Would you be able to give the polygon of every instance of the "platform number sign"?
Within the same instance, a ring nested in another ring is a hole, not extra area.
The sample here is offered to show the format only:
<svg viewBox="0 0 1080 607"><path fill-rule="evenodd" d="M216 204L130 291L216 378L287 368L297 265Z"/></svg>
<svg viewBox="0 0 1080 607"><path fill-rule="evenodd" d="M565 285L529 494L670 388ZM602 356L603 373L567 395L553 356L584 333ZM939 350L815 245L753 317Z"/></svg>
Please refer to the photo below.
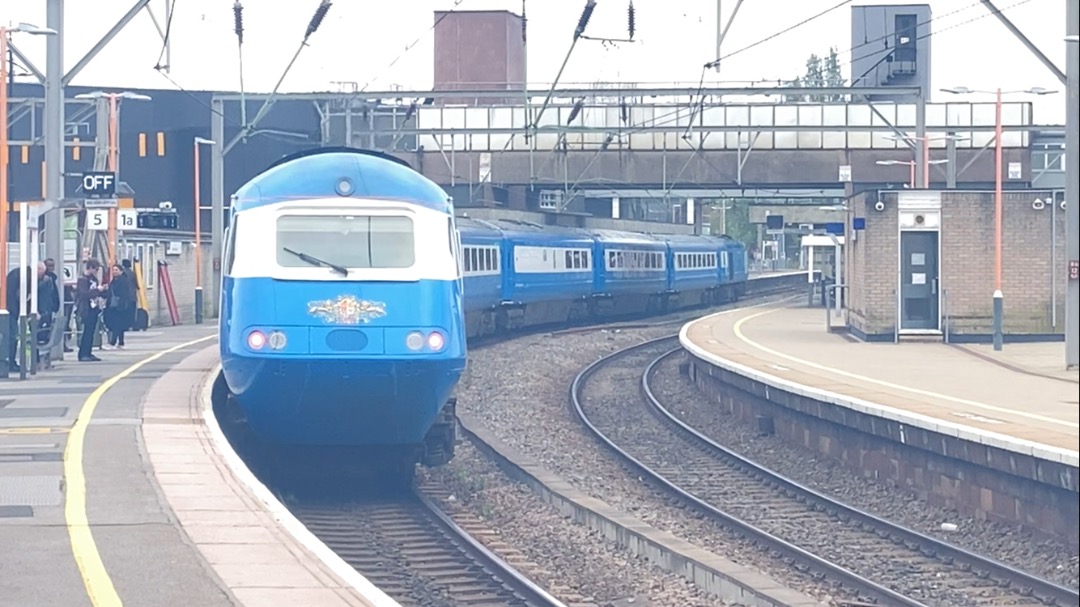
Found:
<svg viewBox="0 0 1080 607"><path fill-rule="evenodd" d="M138 211L135 209L120 209L117 214L117 228L122 231L129 231L138 229L137 222Z"/></svg>
<svg viewBox="0 0 1080 607"><path fill-rule="evenodd" d="M86 230L107 230L109 226L109 209L87 209L86 222Z"/></svg>

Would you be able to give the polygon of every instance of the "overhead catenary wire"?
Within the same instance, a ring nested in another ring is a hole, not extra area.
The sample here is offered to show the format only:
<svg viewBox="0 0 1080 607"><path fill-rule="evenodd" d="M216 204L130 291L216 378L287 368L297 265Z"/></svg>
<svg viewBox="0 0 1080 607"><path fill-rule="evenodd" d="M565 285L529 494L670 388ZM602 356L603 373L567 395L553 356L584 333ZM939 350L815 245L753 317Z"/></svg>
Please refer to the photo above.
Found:
<svg viewBox="0 0 1080 607"><path fill-rule="evenodd" d="M155 63L155 69L159 71L167 69L172 66L162 65L162 59L165 58L166 51L169 47L171 33L171 29L176 8L176 0L165 0L168 4L168 14L164 30L162 47Z"/></svg>
<svg viewBox="0 0 1080 607"><path fill-rule="evenodd" d="M717 58L705 64L705 70L713 69L723 61L746 51L773 40L796 29L812 22L823 16L832 12L852 2L854 0L840 0L842 1L833 6L760 40Z"/></svg>
<svg viewBox="0 0 1080 607"><path fill-rule="evenodd" d="M932 36L940 36L946 32L970 25L975 22L995 15L997 12L987 12L947 26L938 30L925 33L915 37L915 41L926 39ZM873 57L888 49L886 56L894 50L889 48L869 52L854 58L854 50L883 40L887 41L892 36L883 36L855 46L848 51L852 56L845 61L839 62L839 67L849 66L856 62ZM916 25L919 27L940 22L942 18L962 12L980 6L982 1L977 1L969 5L953 11L932 17ZM1012 4L1000 8L998 12L1003 12L1029 3L1033 0L1020 0Z"/></svg>
<svg viewBox="0 0 1080 607"><path fill-rule="evenodd" d="M381 78L390 70L407 54L417 45L445 19L450 15L456 12L458 8L465 0L455 0L453 4L449 10L441 14L438 19L418 37L409 44L376 76L368 80L349 100L354 100L370 86Z"/></svg>
<svg viewBox="0 0 1080 607"><path fill-rule="evenodd" d="M241 131L226 148L225 153L237 141L248 136L275 103L277 98L280 87L295 63L303 49L308 46L309 39L319 28L332 4L331 0L321 0L306 29L304 36L290 61L279 78L270 94L264 102L250 123L245 123L242 127Z"/></svg>
<svg viewBox="0 0 1080 607"><path fill-rule="evenodd" d="M244 33L243 18L243 7L240 0L235 0L232 8L234 19L234 32L237 38L238 48L238 61L239 81L241 124L247 124L247 114L246 97L244 81L243 40Z"/></svg>
<svg viewBox="0 0 1080 607"><path fill-rule="evenodd" d="M534 137L541 117L549 105L557 87L559 81L579 40L581 39L595 9L598 0L586 0L585 6L575 28L570 46L558 71L554 80L548 90L543 103L537 112L535 117L531 118L526 114L525 118L525 138ZM506 152L513 140L513 134L507 140L500 153ZM523 88L527 91L527 83L523 83ZM476 191L471 188L470 196ZM482 185L478 182L477 186Z"/></svg>
<svg viewBox="0 0 1080 607"><path fill-rule="evenodd" d="M544 101L529 125L530 130L534 130L539 124L540 119L546 110L549 104L557 86L578 42L582 37L595 8L596 4L596 0L586 0L586 4L580 17L574 32L571 44L558 71L554 80L545 97Z"/></svg>

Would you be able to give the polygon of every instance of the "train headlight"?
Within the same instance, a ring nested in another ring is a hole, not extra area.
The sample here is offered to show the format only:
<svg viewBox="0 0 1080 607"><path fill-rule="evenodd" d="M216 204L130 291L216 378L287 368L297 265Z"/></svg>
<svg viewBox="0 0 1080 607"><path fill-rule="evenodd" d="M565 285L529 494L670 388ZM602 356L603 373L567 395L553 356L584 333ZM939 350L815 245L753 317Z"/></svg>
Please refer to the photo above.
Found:
<svg viewBox="0 0 1080 607"><path fill-rule="evenodd" d="M406 338L406 345L410 350L418 351L424 346L424 337L422 333L418 332L410 332Z"/></svg>
<svg viewBox="0 0 1080 607"><path fill-rule="evenodd" d="M442 333L436 331L429 334L427 338L427 346L433 351L441 351L445 345L445 338Z"/></svg>
<svg viewBox="0 0 1080 607"><path fill-rule="evenodd" d="M284 348L287 342L286 335L280 331L272 331L268 337L268 342L271 348L275 350L280 350Z"/></svg>
<svg viewBox="0 0 1080 607"><path fill-rule="evenodd" d="M247 340L247 344L250 349L255 350L261 350L267 343L267 337L260 331L256 330L249 333Z"/></svg>

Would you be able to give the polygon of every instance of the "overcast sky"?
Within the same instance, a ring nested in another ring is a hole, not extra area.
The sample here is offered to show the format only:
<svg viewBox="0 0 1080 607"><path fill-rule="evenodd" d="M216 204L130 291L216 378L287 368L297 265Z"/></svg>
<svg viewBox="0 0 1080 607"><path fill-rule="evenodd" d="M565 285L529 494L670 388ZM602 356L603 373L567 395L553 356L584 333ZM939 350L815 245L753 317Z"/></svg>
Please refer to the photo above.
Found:
<svg viewBox="0 0 1080 607"><path fill-rule="evenodd" d="M282 86L283 91L332 90L332 81L352 81L371 90L385 90L394 84L413 90L431 87L433 47L431 28L434 10L521 10L522 0L337 0ZM574 52L562 80L563 84L614 81L698 84L702 64L715 58L717 3L713 0L637 0L637 43L606 48L598 42L582 41ZM977 0L931 0L934 30L932 75L934 88L963 85L975 89L1022 89L1038 86L1062 91L1062 84ZM239 70L230 0L178 0L172 26L172 80L188 90L237 90ZM800 75L807 55L838 47L843 62L850 60L850 5L846 5L770 41L725 60L721 79L731 83L788 80ZM299 42L318 0L245 0L245 87L250 91L271 91ZM119 88L176 88L153 69L163 45L149 16L143 12L75 79L75 84ZM555 77L585 0L529 0L529 82L548 83ZM724 44L723 55L732 53L838 4L840 0L745 0ZM66 0L65 67L70 68L131 7L133 0ZM1065 3L1060 0L997 0L996 4L1064 71ZM627 0L599 0L587 33L594 36L625 37ZM45 1L4 0L0 20L45 25ZM1063 124L1065 94L1034 99L1036 123ZM43 38L16 34L13 40L42 70L45 62ZM151 5L163 22L165 0L152 0ZM856 0L855 4L900 4L904 2ZM725 15L735 6L735 0L723 0ZM954 96L934 93L933 101Z"/></svg>

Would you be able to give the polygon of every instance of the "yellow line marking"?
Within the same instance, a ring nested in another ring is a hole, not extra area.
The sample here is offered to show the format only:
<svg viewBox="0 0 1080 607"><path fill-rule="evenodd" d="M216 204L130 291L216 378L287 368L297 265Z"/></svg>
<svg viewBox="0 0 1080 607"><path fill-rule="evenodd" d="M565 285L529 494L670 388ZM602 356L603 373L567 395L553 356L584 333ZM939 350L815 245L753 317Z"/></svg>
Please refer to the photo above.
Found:
<svg viewBox="0 0 1080 607"><path fill-rule="evenodd" d="M1080 424L970 400L897 384L837 369L795 357L769 348L747 337L742 331L742 325L748 321L786 308L774 308L745 317L734 323L733 330L737 338L750 346L767 353L793 362L859 381L910 393L995 412L1009 414L1034 420L1075 429L1080 428Z"/></svg>
<svg viewBox="0 0 1080 607"><path fill-rule="evenodd" d="M83 464L85 434L90 420L103 395L116 384L142 367L170 353L216 338L216 334L174 346L156 353L134 364L100 384L85 400L71 429L64 453L64 475L66 487L65 519L72 549L90 599L94 607L119 607L123 604L103 563L89 524L86 508L86 483Z"/></svg>

